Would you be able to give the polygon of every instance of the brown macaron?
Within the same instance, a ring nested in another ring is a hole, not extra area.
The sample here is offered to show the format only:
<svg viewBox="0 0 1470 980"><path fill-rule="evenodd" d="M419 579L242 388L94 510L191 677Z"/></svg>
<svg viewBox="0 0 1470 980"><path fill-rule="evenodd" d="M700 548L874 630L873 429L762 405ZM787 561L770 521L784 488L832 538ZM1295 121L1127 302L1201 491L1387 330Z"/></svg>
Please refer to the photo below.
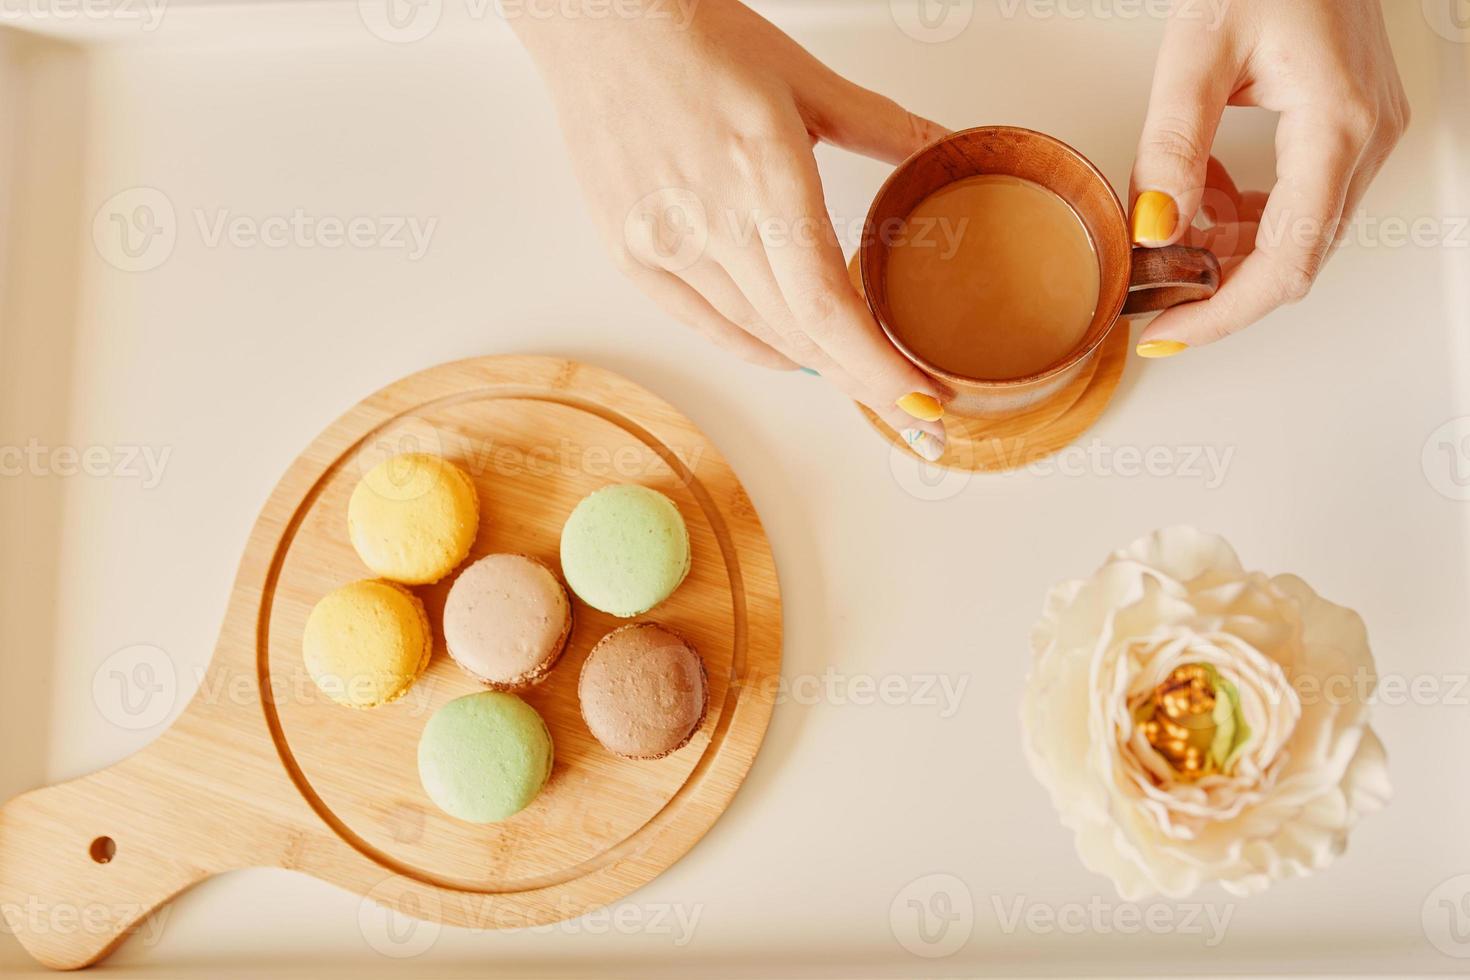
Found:
<svg viewBox="0 0 1470 980"><path fill-rule="evenodd" d="M662 758L688 744L707 714L709 696L707 670L701 657L686 639L659 623L641 622L614 629L592 648L582 668L578 689L581 713L592 734L609 751L625 758L647 760Z"/></svg>
<svg viewBox="0 0 1470 980"><path fill-rule="evenodd" d="M474 562L456 577L445 602L443 628L448 654L464 671L495 691L516 691L544 680L563 652L572 628L572 606L569 596L554 572L542 561L520 554L493 554Z"/></svg>

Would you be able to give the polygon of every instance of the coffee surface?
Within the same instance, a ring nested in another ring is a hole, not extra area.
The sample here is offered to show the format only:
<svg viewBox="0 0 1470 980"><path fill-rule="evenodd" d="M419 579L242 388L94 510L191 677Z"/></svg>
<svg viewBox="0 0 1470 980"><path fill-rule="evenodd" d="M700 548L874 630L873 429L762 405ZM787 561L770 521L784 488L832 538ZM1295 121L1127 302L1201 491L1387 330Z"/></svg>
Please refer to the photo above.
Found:
<svg viewBox="0 0 1470 980"><path fill-rule="evenodd" d="M1008 175L985 175L961 179L929 195L913 210L900 234L890 240L886 276L893 330L911 351L938 368L980 381L1030 377L1060 360L1080 342L1093 317L1099 294L1099 262L1081 219L1059 196L1035 183Z"/></svg>

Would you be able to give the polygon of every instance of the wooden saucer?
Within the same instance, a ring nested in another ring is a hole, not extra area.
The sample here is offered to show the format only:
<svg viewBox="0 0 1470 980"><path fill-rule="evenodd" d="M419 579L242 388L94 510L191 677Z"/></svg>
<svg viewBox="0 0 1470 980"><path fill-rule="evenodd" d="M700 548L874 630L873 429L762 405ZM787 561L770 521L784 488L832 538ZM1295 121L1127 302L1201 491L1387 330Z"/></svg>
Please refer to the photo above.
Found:
<svg viewBox="0 0 1470 980"><path fill-rule="evenodd" d="M1084 369L1062 390L1020 414L1004 419L973 419L950 416L944 420L947 443L945 453L935 465L967 472L1002 472L1021 468L1063 450L1094 424L1110 402L1126 367L1131 335L1126 320L1116 325ZM899 434L865 406L857 406L868 421L890 444L908 453L912 452ZM862 291L855 255L849 265L849 272L856 289Z"/></svg>

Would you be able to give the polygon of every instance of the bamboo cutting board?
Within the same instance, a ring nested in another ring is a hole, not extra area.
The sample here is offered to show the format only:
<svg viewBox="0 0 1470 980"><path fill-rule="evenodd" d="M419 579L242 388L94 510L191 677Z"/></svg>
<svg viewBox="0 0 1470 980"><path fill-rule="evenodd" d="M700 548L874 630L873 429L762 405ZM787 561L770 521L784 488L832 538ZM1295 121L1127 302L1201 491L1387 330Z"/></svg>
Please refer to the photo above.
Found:
<svg viewBox="0 0 1470 980"><path fill-rule="evenodd" d="M717 821L753 763L774 704L781 654L780 600L773 559L757 514L728 464L684 416L634 383L596 367L545 357L488 357L443 365L406 378L366 399L327 429L294 463L271 495L250 536L208 673L193 700L171 728L145 750L101 772L16 798L0 809L0 901L12 930L38 961L56 968L84 967L106 956L157 906L212 874L251 866L278 866L312 874L419 918L484 929L536 925L573 917L626 896L678 860ZM481 498L481 529L469 560L494 552L522 552L557 567L560 526L580 497L607 483L637 481L674 499L690 529L694 563L683 587L646 617L672 625L694 642L709 667L709 714L691 744L663 761L639 762L616 758L597 745L580 718L575 690L581 664L592 644L620 621L576 601L573 633L564 656L545 682L522 695L543 714L554 737L556 759L550 782L532 805L503 824L464 824L435 809L420 787L415 759L419 734L433 711L455 697L482 689L446 658L439 623L451 577L419 589L435 628L435 656L427 673L402 700L367 712L340 707L320 695L303 669L300 642L307 614L317 599L348 581L371 576L348 544L345 504L359 477L384 457L406 451L433 451L461 465L475 481ZM87 910L78 929L45 928L68 910Z"/></svg>

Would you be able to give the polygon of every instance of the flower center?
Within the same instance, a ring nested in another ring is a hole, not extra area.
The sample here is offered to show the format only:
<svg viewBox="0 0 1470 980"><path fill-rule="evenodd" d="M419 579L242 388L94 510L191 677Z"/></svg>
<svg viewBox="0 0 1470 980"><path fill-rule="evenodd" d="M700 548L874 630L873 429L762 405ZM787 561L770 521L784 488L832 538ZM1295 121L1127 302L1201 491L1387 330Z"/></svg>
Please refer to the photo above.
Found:
<svg viewBox="0 0 1470 980"><path fill-rule="evenodd" d="M1186 664L1177 668L1148 695L1134 706L1135 722L1147 741L1184 782L1193 782L1208 774L1226 772L1234 760L1235 751L1246 734L1233 687L1208 664Z"/></svg>

